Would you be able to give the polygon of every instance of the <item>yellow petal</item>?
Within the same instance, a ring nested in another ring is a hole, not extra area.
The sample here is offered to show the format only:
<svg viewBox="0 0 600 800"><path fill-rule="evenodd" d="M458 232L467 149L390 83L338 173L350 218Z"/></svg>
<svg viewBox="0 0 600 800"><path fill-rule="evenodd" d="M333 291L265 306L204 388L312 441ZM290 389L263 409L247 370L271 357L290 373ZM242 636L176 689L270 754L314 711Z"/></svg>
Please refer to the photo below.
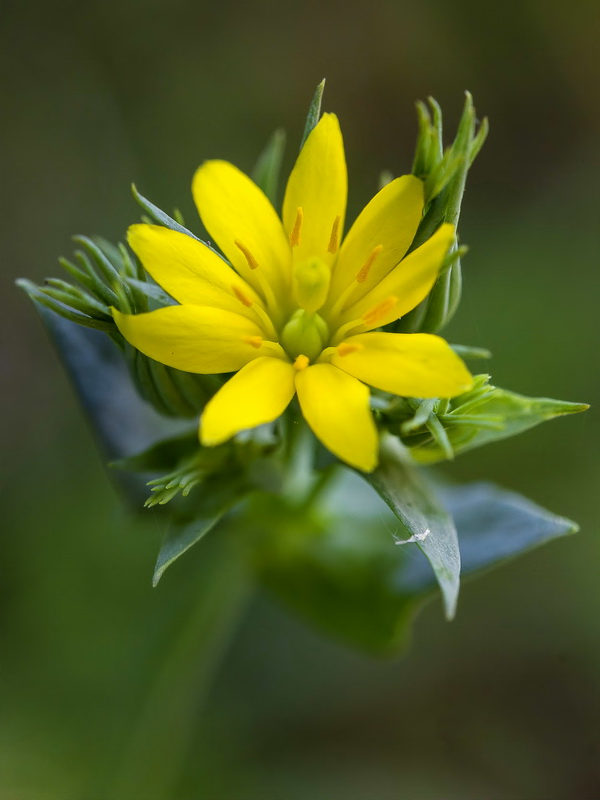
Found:
<svg viewBox="0 0 600 800"><path fill-rule="evenodd" d="M266 196L247 175L228 162L215 160L206 162L196 171L192 186L193 196L201 218L208 232L235 268L259 293L264 295L264 279L280 296L289 283L291 260L291 248L278 215Z"/></svg>
<svg viewBox="0 0 600 800"><path fill-rule="evenodd" d="M410 174L392 181L379 191L359 215L343 243L332 279L331 296L333 303L351 284L355 284L344 305L346 307L361 298L398 264L405 254L413 240L422 216L424 198L422 181ZM361 277L356 284L357 275Z"/></svg>
<svg viewBox="0 0 600 800"><path fill-rule="evenodd" d="M328 449L343 461L365 472L370 472L376 467L378 458L378 434L369 405L369 391L367 386L331 364L316 364L298 372L296 376L296 388L303 416L315 434Z"/></svg>
<svg viewBox="0 0 600 800"><path fill-rule="evenodd" d="M337 353L331 358L331 363L353 376L378 389L402 396L427 398L437 397L450 398L470 389L472 385L472 377L462 360L457 356L444 339L431 334L398 334L379 332L372 332L349 337L337 348Z"/></svg>
<svg viewBox="0 0 600 800"><path fill-rule="evenodd" d="M337 117L333 114L324 114L306 140L288 180L283 207L283 220L286 233L291 236L298 219L298 209L302 209L297 234L293 241L300 241L294 248L294 259L295 263L316 256L330 265L335 256L335 242L329 248L335 224L338 244L342 236L347 200L347 173L342 135Z"/></svg>
<svg viewBox="0 0 600 800"><path fill-rule="evenodd" d="M273 343L263 342L262 332L255 323L234 313L214 308L194 305L177 305L142 314L131 315L112 310L115 323L126 340L145 355L168 366L193 373L208 374L236 371L253 359L267 354L286 358L282 349Z"/></svg>
<svg viewBox="0 0 600 800"><path fill-rule="evenodd" d="M237 313L257 321L251 305L257 303L262 307L262 302L254 290L221 258L201 242L185 234L156 225L136 224L128 229L128 242L146 270L159 285L178 302L216 307Z"/></svg>
<svg viewBox="0 0 600 800"><path fill-rule="evenodd" d="M291 363L276 358L262 357L250 362L228 381L211 399L203 411L200 428L201 443L207 446L220 444L242 430L251 428L277 419L284 411L294 395L295 391L294 381L296 372Z"/></svg>
<svg viewBox="0 0 600 800"><path fill-rule="evenodd" d="M343 313L341 320L342 324L355 319L366 318L363 330L368 330L386 325L402 316L419 304L430 292L437 278L445 256L454 239L454 225L444 223L430 239L403 259L400 263L369 292Z"/></svg>

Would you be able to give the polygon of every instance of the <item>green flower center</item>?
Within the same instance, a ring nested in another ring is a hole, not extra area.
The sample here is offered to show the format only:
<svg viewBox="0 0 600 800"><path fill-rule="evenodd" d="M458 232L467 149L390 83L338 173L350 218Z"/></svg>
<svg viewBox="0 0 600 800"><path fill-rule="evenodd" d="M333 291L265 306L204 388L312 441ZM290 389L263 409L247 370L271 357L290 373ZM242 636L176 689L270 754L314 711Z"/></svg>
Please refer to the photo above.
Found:
<svg viewBox="0 0 600 800"><path fill-rule="evenodd" d="M329 327L323 318L317 313L310 313L303 307L294 312L289 320L283 328L281 335L281 343L292 360L303 354L312 362L318 357L328 342L330 334Z"/></svg>

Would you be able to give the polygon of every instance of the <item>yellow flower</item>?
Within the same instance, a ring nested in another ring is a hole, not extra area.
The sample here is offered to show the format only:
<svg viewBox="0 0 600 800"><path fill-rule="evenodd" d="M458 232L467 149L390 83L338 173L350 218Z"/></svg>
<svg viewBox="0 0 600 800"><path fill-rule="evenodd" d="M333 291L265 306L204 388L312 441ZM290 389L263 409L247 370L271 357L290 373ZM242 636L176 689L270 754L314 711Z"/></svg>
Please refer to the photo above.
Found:
<svg viewBox="0 0 600 800"><path fill-rule="evenodd" d="M184 234L159 226L140 224L129 228L128 242L154 280L180 304L133 316L113 310L115 322L125 339L148 357L180 370L203 374L236 372L207 404L200 421L200 440L206 446L218 445L241 431L278 419L296 393L305 420L324 445L343 461L368 473L378 462L378 434L370 406L369 386L406 397L452 397L471 388L472 378L462 361L442 338L427 334L400 334L374 331L408 313L429 294L454 236L454 227L445 223L425 244L404 257L415 235L423 210L423 183L411 175L394 179L369 202L343 239L347 192L347 174L342 136L336 115L325 114L306 140L288 181L281 220L265 195L244 173L225 161L207 161L194 174L193 195L203 223L232 266L204 244Z"/></svg>

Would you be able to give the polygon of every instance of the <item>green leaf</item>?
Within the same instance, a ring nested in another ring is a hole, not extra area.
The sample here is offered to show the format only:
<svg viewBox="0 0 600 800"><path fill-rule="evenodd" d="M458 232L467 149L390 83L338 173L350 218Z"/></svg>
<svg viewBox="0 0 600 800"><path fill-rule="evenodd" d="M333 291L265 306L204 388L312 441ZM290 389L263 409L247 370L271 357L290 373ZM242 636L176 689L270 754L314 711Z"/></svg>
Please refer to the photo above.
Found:
<svg viewBox="0 0 600 800"><path fill-rule="evenodd" d="M316 89L311 102L307 116L300 148L301 150L306 140L311 132L317 124L319 120L321 112L321 106L322 98L325 86L325 79L323 79Z"/></svg>
<svg viewBox="0 0 600 800"><path fill-rule="evenodd" d="M231 508L243 499L249 490L245 477L226 474L207 479L203 484L201 495L195 504L192 514L183 519L171 519L157 558L153 578L153 586L157 585L166 569L184 553L203 538L223 517Z"/></svg>
<svg viewBox="0 0 600 800"><path fill-rule="evenodd" d="M252 176L255 183L262 189L273 205L277 205L277 198L280 172L286 139L286 135L284 129L279 129L274 132L272 136L258 160Z"/></svg>
<svg viewBox="0 0 600 800"><path fill-rule="evenodd" d="M516 493L483 482L449 488L442 491L441 496L446 507L453 515L458 532L462 559L463 576L473 574L500 564L555 538L575 533L580 529L575 522L554 514Z"/></svg>
<svg viewBox="0 0 600 800"><path fill-rule="evenodd" d="M380 463L375 472L363 475L391 509L403 526L404 538L416 542L430 563L442 592L447 617L451 619L455 613L460 583L460 555L456 530L451 517L418 473L407 465L401 452L391 437L382 439Z"/></svg>
<svg viewBox="0 0 600 800"><path fill-rule="evenodd" d="M563 415L582 412L589 407L585 404L562 401L546 398L531 398L491 386L485 382L472 391L453 399L446 413L437 415L446 432L454 454L467 451L493 441L500 440L522 432L543 422ZM415 440L413 445L410 437L403 438L403 442L410 448L411 455L417 462L425 464L434 463L445 459L447 454L436 437L424 435L417 430L413 433ZM488 376L476 376L480 379Z"/></svg>
<svg viewBox="0 0 600 800"><path fill-rule="evenodd" d="M158 441L140 453L114 461L110 464L110 468L138 472L156 472L161 471L166 472L172 470L179 464L181 460L194 454L199 448L197 425L193 430L183 434Z"/></svg>
<svg viewBox="0 0 600 800"><path fill-rule="evenodd" d="M171 436L181 429L181 423L170 422L156 413L137 393L121 351L105 334L81 327L44 308L39 308L40 316L71 382L102 453L103 460L116 461L146 448L160 437ZM131 475L119 474L117 482L134 508L138 510L147 494L145 480Z"/></svg>
<svg viewBox="0 0 600 800"><path fill-rule="evenodd" d="M257 498L252 508L255 527L244 525L243 537L261 580L278 598L311 624L354 647L381 655L395 654L407 646L413 617L427 600L435 596L436 579L429 563L416 543L405 544L394 539L395 518L379 496L360 476L345 469L339 469L337 479L319 514L285 504L272 498ZM442 489L440 495L447 510L452 513L457 528L462 558L462 577L474 576L551 540L575 532L578 526L569 520L556 516L518 495L489 484L477 483Z"/></svg>

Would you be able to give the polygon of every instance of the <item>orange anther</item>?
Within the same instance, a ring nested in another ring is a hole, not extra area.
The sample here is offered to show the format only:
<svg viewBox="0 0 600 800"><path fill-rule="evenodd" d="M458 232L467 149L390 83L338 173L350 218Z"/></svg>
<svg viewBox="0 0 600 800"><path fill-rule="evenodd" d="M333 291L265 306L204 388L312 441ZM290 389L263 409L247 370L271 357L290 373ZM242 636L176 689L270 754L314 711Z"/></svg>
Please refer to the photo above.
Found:
<svg viewBox="0 0 600 800"><path fill-rule="evenodd" d="M382 245L378 245L374 247L371 253L364 264L359 271L356 277L356 283L363 283L367 278L372 265L379 253L382 251L383 247Z"/></svg>
<svg viewBox="0 0 600 800"><path fill-rule="evenodd" d="M253 270L257 269L259 265L255 258L249 250L243 243L238 240L235 240L234 244L238 247L245 257L248 263L248 266Z"/></svg>
<svg viewBox="0 0 600 800"><path fill-rule="evenodd" d="M243 305L250 308L253 304L252 300L238 287L232 284L232 289L237 298Z"/></svg>
<svg viewBox="0 0 600 800"><path fill-rule="evenodd" d="M250 336L242 337L242 341L247 344L248 344L254 348L258 349L262 346L263 342L263 338L257 335L255 336Z"/></svg>
<svg viewBox="0 0 600 800"><path fill-rule="evenodd" d="M294 225L291 232L289 236L290 245L293 247L298 247L301 243L301 232L303 220L303 211L302 207L298 207Z"/></svg>
<svg viewBox="0 0 600 800"><path fill-rule="evenodd" d="M343 357L360 350L363 349L363 345L359 344L342 343L336 347L339 356Z"/></svg>
<svg viewBox="0 0 600 800"><path fill-rule="evenodd" d="M372 308L363 315L362 319L365 324L372 325L384 318L392 309L396 305L398 298L393 296L391 296Z"/></svg>
<svg viewBox="0 0 600 800"><path fill-rule="evenodd" d="M308 367L310 362L309 358L305 355L301 354L296 359L294 363L294 368L298 371L304 370Z"/></svg>
<svg viewBox="0 0 600 800"><path fill-rule="evenodd" d="M336 216L334 220L330 236L329 244L327 249L329 253L334 254L336 253L339 245L339 231L341 220L341 216Z"/></svg>

